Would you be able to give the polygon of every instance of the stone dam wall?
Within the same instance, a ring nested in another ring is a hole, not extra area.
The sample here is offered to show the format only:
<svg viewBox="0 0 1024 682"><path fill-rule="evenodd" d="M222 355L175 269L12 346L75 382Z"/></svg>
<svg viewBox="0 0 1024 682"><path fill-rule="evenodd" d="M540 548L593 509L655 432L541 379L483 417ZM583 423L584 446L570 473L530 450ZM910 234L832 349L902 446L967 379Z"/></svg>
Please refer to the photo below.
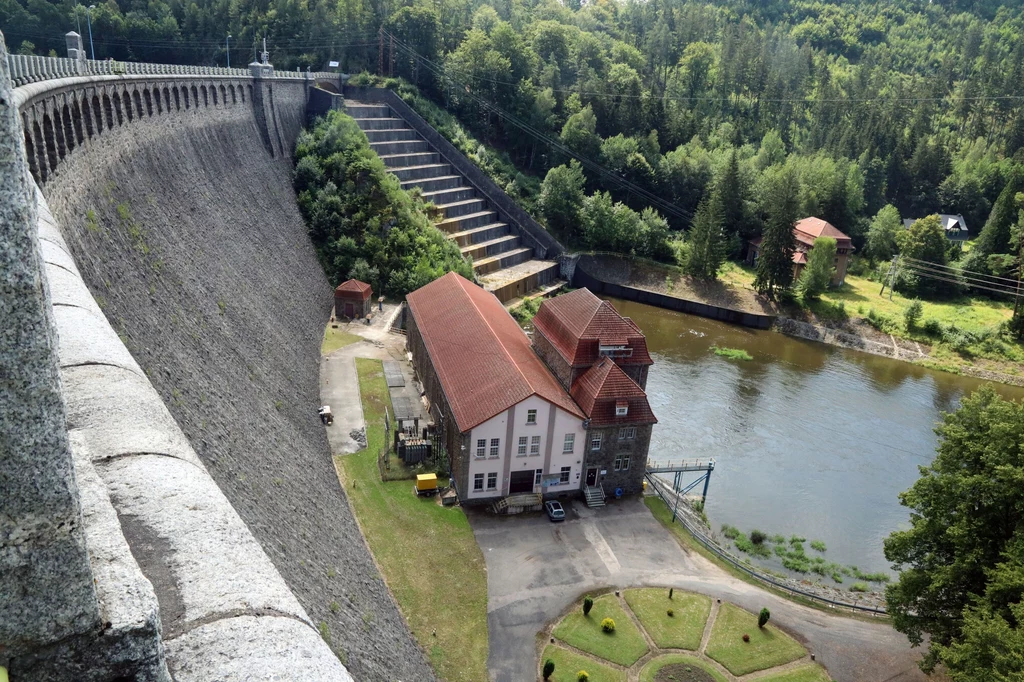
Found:
<svg viewBox="0 0 1024 682"><path fill-rule="evenodd" d="M229 77L94 76L30 84L16 90L28 170L35 177L38 242L55 320L64 401L100 615L129 632L119 673L134 670L132 661L145 661L146 674L121 679L238 680L396 680L431 680L434 675L407 628L377 571L336 477L325 434L317 416L319 352L332 294L309 241L291 189L291 149L305 119L308 82ZM0 637L0 664L16 669L15 652ZM43 650L42 656L59 662L61 653ZM29 674L17 679L60 679Z"/></svg>

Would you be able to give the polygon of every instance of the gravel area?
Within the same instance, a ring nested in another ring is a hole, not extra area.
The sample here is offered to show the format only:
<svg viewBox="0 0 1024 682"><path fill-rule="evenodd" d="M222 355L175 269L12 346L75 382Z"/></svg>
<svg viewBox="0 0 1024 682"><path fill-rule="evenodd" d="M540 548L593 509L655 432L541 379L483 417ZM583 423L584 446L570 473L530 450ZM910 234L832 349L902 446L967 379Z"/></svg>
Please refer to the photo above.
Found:
<svg viewBox="0 0 1024 682"><path fill-rule="evenodd" d="M332 301L330 288L316 260L294 201L290 159L271 159L254 128L251 112L241 109L186 112L128 126L75 153L44 190L92 293L139 364L143 367L209 471L356 680L430 680L434 677L423 653L409 633L368 552L337 479L323 427L317 417L320 344ZM278 101L277 106L295 108L302 103Z"/></svg>

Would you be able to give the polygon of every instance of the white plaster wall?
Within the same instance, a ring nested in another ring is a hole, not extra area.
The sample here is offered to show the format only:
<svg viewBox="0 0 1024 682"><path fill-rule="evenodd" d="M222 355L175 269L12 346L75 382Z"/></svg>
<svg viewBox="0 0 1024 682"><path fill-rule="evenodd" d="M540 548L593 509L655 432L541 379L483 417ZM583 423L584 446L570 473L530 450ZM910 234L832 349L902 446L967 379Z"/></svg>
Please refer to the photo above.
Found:
<svg viewBox="0 0 1024 682"><path fill-rule="evenodd" d="M544 455L548 437L548 427L552 404L535 395L528 398L517 405L513 427L512 450L509 472L516 472L526 470L544 469ZM540 436L539 455L530 455L530 439L535 436ZM527 456L518 456L518 443L520 437L527 437ZM527 425L527 414L530 409L537 409L537 423L533 425ZM505 489L508 490L509 481L505 481ZM533 491L540 491L539 486L535 486Z"/></svg>
<svg viewBox="0 0 1024 682"><path fill-rule="evenodd" d="M586 435L581 418L559 409L556 414L553 448L550 465L548 473L559 473L562 467L568 466L572 468L568 483L548 486L545 491L551 493L563 492L580 489L582 465L585 458ZM574 447L572 453L563 453L564 435L572 432L575 436Z"/></svg>
<svg viewBox="0 0 1024 682"><path fill-rule="evenodd" d="M464 495L468 498L491 497L504 493L503 476L505 456L507 425L510 411L506 411L477 426L471 430L469 461L469 474L467 488ZM487 444L486 453L490 453L490 441L495 438L499 438L499 455L495 459L488 456L481 458L476 458L477 440L484 439ZM497 490L488 491L486 487L487 473L496 472L498 476L498 485ZM474 491L473 486L474 476L479 473L483 473L485 482L483 491Z"/></svg>

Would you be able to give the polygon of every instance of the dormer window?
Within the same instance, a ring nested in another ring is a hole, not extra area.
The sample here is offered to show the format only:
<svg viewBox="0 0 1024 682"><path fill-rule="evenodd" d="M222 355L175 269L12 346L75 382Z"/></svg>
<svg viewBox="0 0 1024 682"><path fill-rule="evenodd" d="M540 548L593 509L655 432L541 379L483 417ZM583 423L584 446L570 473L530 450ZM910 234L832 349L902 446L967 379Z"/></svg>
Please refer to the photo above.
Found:
<svg viewBox="0 0 1024 682"><path fill-rule="evenodd" d="M616 401L615 414L617 417L626 416L628 415L628 402L624 400Z"/></svg>
<svg viewBox="0 0 1024 682"><path fill-rule="evenodd" d="M605 345L601 344L599 348L600 355L604 357L619 358L631 357L633 350L631 347L624 345Z"/></svg>

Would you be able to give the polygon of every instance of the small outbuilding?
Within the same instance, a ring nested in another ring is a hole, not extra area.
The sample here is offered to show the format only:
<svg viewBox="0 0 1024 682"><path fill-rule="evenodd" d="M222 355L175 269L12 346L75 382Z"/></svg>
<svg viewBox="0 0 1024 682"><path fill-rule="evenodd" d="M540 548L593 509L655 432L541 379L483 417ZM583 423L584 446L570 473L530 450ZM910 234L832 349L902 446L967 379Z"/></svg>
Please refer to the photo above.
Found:
<svg viewBox="0 0 1024 682"><path fill-rule="evenodd" d="M372 290L370 285L354 279L350 279L338 286L335 290L335 314L337 318L345 317L349 319L363 318L370 314Z"/></svg>

